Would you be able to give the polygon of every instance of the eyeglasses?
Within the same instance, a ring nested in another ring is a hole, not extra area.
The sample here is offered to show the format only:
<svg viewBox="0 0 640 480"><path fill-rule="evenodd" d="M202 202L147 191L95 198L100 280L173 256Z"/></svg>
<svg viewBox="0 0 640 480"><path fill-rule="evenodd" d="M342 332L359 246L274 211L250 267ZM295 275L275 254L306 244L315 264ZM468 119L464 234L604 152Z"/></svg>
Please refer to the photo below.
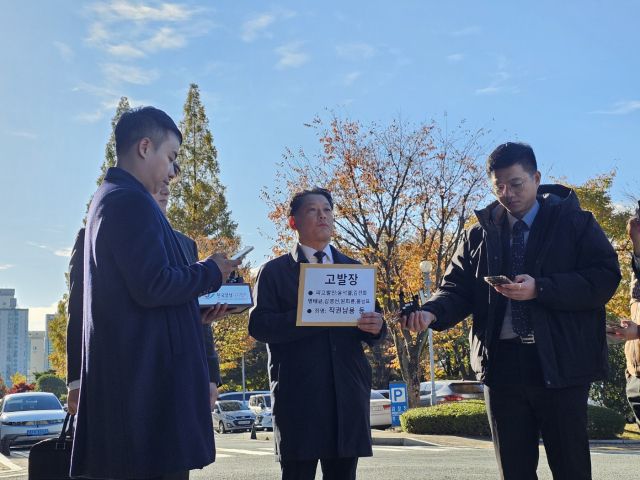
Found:
<svg viewBox="0 0 640 480"><path fill-rule="evenodd" d="M528 179L521 182L501 185L496 185L492 186L491 190L497 197L501 197L505 195L507 190L508 190L515 194L521 193L524 189L524 185Z"/></svg>

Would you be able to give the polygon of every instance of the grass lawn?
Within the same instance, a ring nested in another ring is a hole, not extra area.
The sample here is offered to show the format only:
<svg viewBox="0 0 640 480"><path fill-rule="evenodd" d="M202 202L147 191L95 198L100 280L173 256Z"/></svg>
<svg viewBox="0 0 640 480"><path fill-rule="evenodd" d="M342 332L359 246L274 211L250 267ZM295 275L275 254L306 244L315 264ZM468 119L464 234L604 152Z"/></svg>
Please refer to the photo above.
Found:
<svg viewBox="0 0 640 480"><path fill-rule="evenodd" d="M626 440L640 440L640 431L637 424L636 423L632 424L627 424L624 431L621 435L618 435L618 438Z"/></svg>

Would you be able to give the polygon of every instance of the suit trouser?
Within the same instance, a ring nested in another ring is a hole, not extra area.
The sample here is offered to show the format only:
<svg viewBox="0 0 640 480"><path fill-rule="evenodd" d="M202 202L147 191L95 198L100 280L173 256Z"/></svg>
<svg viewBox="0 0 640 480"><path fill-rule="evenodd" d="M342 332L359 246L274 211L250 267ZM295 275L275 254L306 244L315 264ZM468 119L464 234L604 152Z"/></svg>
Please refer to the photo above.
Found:
<svg viewBox="0 0 640 480"><path fill-rule="evenodd" d="M627 379L626 392L628 401L632 409L635 416L636 422L640 428L640 378L633 375L630 375Z"/></svg>
<svg viewBox="0 0 640 480"><path fill-rule="evenodd" d="M587 404L589 384L554 389L546 387L535 344L523 344L518 342L500 341L496 358L492 365L492 371L485 388L485 397L495 450L502 480L528 480L537 479L536 473L539 457L539 438L542 437L549 465L555 480L591 479L591 466L587 427Z"/></svg>
<svg viewBox="0 0 640 480"><path fill-rule="evenodd" d="M347 457L343 458L320 459L323 480L355 480L358 460L358 457ZM318 459L308 460L281 462L282 480L315 480Z"/></svg>

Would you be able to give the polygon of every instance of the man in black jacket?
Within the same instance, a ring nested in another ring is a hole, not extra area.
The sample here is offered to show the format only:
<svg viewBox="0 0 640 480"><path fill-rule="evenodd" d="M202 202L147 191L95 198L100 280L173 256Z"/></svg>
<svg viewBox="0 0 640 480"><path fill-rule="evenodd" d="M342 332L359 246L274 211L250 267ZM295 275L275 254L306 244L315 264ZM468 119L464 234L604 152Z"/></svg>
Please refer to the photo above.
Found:
<svg viewBox="0 0 640 480"><path fill-rule="evenodd" d="M378 312L363 313L356 327L296 327L300 263L359 264L330 245L333 228L333 200L326 190L316 188L298 193L291 201L289 223L298 235L298 242L289 253L268 262L260 267L254 292L256 301L249 318L249 332L256 340L267 343L269 355L268 365L271 390L276 458L281 464L283 480L313 480L320 459L324 480L355 480L358 457L372 456L370 425L370 395L372 380L371 367L362 347L362 341L371 346L383 343L387 330L386 324Z"/></svg>
<svg viewBox="0 0 640 480"><path fill-rule="evenodd" d="M409 330L420 331L428 327L438 331L445 330L473 314L471 338L471 362L478 379L484 382L487 407L496 454L502 478L521 480L537 479L538 441L541 434L554 479L591 479L591 469L587 429L587 401L590 382L606 379L609 373L605 332L605 305L614 294L621 278L617 255L591 213L581 209L574 191L559 185L541 185L534 153L528 144L508 142L496 148L487 159L486 168L497 201L477 213L478 222L467 229L436 294L419 312L402 321ZM508 276L514 283L491 287L485 276Z"/></svg>

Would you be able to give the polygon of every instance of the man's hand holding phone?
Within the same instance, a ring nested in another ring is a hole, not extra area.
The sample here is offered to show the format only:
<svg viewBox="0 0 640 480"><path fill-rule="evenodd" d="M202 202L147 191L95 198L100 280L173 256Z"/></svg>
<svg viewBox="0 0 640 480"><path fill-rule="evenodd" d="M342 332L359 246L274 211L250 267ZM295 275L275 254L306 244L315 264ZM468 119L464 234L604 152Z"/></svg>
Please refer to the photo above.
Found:
<svg viewBox="0 0 640 480"><path fill-rule="evenodd" d="M636 340L640 338L640 329L639 325L635 323L628 320L622 320L620 326L612 325L608 321L607 323L611 328L612 332L607 332L607 335L613 338L617 338L626 341Z"/></svg>
<svg viewBox="0 0 640 480"><path fill-rule="evenodd" d="M404 315L401 319L401 325L402 329L411 331L417 333L426 330L429 326L429 325L435 321L435 316L431 312L421 311L417 311L410 314L408 318Z"/></svg>
<svg viewBox="0 0 640 480"><path fill-rule="evenodd" d="M537 297L536 283L534 278L526 274L516 276L513 283L508 283L500 285L494 285L496 291L511 299L519 301L531 300Z"/></svg>
<svg viewBox="0 0 640 480"><path fill-rule="evenodd" d="M216 253L207 258L212 260L216 263L222 274L223 281L227 279L230 275L234 271L241 265L243 259L229 259L225 253Z"/></svg>

